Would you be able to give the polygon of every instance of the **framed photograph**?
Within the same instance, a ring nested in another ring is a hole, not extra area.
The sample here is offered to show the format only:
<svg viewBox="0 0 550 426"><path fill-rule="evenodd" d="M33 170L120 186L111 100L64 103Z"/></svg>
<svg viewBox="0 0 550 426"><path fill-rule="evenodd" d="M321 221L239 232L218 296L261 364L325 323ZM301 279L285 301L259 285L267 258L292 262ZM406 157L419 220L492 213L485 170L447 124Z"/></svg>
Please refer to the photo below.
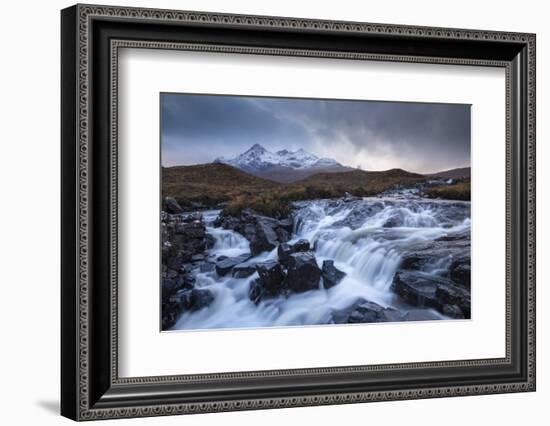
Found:
<svg viewBox="0 0 550 426"><path fill-rule="evenodd" d="M62 85L62 369L61 412L73 420L86 420L516 392L535 391L535 34L84 5L77 5L61 11Z"/></svg>

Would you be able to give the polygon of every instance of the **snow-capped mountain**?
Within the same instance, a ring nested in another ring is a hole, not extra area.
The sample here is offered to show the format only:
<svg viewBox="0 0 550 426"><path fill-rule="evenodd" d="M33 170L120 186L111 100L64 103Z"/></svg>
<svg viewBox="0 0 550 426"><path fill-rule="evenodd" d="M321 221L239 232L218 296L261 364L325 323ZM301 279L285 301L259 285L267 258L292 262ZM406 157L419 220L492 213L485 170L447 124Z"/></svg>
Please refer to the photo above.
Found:
<svg viewBox="0 0 550 426"><path fill-rule="evenodd" d="M313 174L325 172L338 172L351 170L333 159L327 158L320 158L313 154L301 149L295 151L291 151L284 149L274 153L269 151L259 144L255 144L249 149L236 157L227 159L223 157L217 158L214 162L227 164L257 176L281 182L289 182L305 178Z"/></svg>

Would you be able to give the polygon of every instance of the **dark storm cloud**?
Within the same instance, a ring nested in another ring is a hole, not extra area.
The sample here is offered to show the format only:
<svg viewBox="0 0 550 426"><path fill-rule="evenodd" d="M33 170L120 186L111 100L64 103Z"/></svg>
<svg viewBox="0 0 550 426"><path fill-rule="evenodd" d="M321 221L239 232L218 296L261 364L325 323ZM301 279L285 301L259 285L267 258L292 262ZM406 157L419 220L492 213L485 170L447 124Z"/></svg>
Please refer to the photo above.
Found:
<svg viewBox="0 0 550 426"><path fill-rule="evenodd" d="M220 156L231 157L246 150L255 143L260 143L270 150L303 148L319 156L331 157L344 164L370 170L381 170L397 167L412 171L429 172L470 165L470 105L355 101L314 100L300 99L171 94L163 94L161 98L162 118L163 165L206 163Z"/></svg>

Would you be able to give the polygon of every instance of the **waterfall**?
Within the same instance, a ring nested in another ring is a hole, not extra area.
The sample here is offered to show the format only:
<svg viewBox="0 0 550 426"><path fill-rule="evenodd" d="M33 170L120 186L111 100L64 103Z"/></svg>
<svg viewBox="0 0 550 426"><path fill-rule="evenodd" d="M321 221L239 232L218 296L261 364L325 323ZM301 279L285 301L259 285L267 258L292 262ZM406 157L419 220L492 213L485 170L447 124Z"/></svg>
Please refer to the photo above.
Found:
<svg viewBox="0 0 550 426"><path fill-rule="evenodd" d="M319 268L325 260L333 260L335 267L346 274L340 283L329 289L322 288L301 293L263 299L257 305L249 299L248 293L250 282L259 277L257 272L246 278L234 278L229 274L220 278L215 271L196 272L196 286L209 289L215 296L214 302L207 308L192 312L184 312L173 329L199 329L310 325L327 323L334 310L344 309L359 300L370 300L384 307L401 307L391 289L392 280L401 263L403 254L411 245L424 242L430 242L453 233L470 231L470 203L441 200L428 200L407 193L405 197L390 197L354 199L332 199L295 202L294 228L289 244L301 239L307 239L312 246ZM214 246L207 251L210 259L226 256L231 257L250 252L250 244L244 237L235 231L218 228L212 224L220 211L211 211L203 214L207 231L214 238ZM440 275L447 271L451 261L451 257L444 257L426 265L424 271L431 274ZM249 259L246 263L251 265L269 259L277 259L276 249Z"/></svg>

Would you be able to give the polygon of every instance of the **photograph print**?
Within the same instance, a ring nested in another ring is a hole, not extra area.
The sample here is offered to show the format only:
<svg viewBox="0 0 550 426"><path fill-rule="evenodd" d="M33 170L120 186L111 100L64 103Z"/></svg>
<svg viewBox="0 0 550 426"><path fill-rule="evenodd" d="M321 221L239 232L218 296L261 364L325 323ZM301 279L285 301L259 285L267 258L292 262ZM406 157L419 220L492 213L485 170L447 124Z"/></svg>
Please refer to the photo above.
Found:
<svg viewBox="0 0 550 426"><path fill-rule="evenodd" d="M471 105L461 104L269 97L173 93L160 93L161 193L160 231L161 281L161 331L336 325L471 319L470 219Z"/></svg>

